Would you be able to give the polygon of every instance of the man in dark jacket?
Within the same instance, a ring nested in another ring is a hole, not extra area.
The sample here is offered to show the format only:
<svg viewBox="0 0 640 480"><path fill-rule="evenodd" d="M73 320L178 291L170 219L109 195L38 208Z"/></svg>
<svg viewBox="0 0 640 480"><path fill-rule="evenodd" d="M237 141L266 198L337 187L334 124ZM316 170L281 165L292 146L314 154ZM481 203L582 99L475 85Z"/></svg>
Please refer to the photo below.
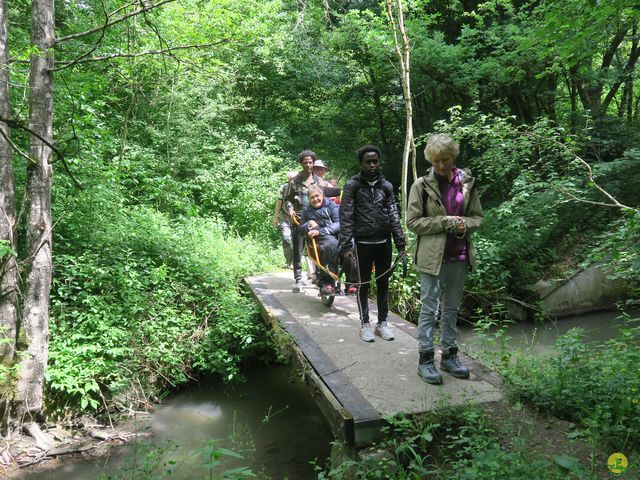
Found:
<svg viewBox="0 0 640 480"><path fill-rule="evenodd" d="M339 243L341 253L347 257L356 257L359 267L361 286L357 297L361 321L360 338L365 341L373 343L375 334L386 340L393 340L394 336L387 322L390 272L392 260L391 236L400 255L404 253L405 242L392 186L380 172L380 150L372 145L365 145L358 150L357 155L360 167L360 173L352 177L344 186L340 209L340 227ZM368 296L369 284L374 266L376 271L378 319L375 331L371 326L369 319Z"/></svg>

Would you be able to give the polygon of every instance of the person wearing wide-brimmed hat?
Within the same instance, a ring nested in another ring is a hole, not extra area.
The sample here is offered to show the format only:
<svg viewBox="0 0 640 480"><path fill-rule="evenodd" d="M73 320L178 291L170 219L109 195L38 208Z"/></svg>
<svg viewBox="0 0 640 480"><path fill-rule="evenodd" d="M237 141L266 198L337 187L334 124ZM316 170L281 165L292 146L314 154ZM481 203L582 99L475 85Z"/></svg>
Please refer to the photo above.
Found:
<svg viewBox="0 0 640 480"><path fill-rule="evenodd" d="M313 173L318 176L323 180L325 187L332 187L339 188L335 179L330 180L326 180L324 177L329 170L328 166L320 159L314 160L313 169ZM335 194L335 195L328 198L338 205L340 205L340 195L341 191L339 189Z"/></svg>

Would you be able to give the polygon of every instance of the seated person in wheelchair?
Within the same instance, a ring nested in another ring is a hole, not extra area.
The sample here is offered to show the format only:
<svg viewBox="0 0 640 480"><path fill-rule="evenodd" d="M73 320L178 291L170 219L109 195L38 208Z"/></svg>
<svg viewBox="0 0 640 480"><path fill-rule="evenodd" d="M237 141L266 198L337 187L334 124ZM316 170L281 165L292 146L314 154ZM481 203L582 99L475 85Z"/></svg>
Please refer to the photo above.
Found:
<svg viewBox="0 0 640 480"><path fill-rule="evenodd" d="M317 261L333 273L337 272L338 247L339 219L339 207L332 201L324 197L323 189L312 185L307 192L309 202L302 212L301 219L299 227L308 240L315 239L319 258ZM333 280L330 275L318 268L316 273L317 283L322 293L327 294L333 293ZM309 254L314 257L315 253L312 247Z"/></svg>

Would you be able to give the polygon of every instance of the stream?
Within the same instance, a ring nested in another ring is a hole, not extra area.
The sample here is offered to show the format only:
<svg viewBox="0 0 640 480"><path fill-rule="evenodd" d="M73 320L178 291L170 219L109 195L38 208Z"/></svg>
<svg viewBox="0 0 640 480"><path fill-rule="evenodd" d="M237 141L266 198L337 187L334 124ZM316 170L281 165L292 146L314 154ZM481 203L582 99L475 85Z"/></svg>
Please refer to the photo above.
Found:
<svg viewBox="0 0 640 480"><path fill-rule="evenodd" d="M558 337L577 327L584 329L584 339L588 342L603 342L615 336L625 322L618 311L601 311L553 320L547 320L541 324L530 322L516 322L507 326L505 334L507 347L516 350L525 350L537 356L552 353L555 349L555 342ZM478 350L487 348L487 343L474 329L473 324L460 322L459 327L461 333L459 343L462 351L473 356ZM633 317L638 318L640 312L634 312Z"/></svg>
<svg viewBox="0 0 640 480"><path fill-rule="evenodd" d="M246 372L247 382L227 386L217 381L201 381L168 398L152 415L151 428L154 435L149 439L114 450L110 457L96 460L64 464L55 470L29 475L24 479L77 480L169 478L179 480L210 478L204 455L207 445L212 449L223 447L244 455L242 461L224 455L219 458L225 462L212 478L223 478L220 473L225 469L241 466L249 467L260 479L287 480L306 480L315 478L313 462L324 467L330 454L333 435L302 381L290 382L290 369L285 366L256 367ZM588 341L604 341L612 337L624 322L617 312L597 312L538 325L524 322L512 324L507 328L508 348L526 349L539 356L553 351L555 339L573 327L583 327ZM470 324L461 323L460 348L471 355L487 345ZM135 463L137 469L134 474L130 466ZM154 465L153 474L146 474Z"/></svg>
<svg viewBox="0 0 640 480"><path fill-rule="evenodd" d="M261 478L284 479L315 479L312 461L324 467L334 438L327 423L302 382L289 380L289 368L284 366L268 366L245 372L247 382L226 386L216 381L202 381L168 398L153 414L151 428L154 435L149 439L114 450L114 455L94 461L69 463L54 470L26 476L25 479L69 480L127 479L166 478L177 480L209 479L209 471L205 466L204 452L208 442L214 438L213 449L222 447L244 455L244 461L223 454L220 459L225 463L212 478L222 478L220 473L226 469L241 466L250 467ZM148 477L144 475L153 465L158 465ZM135 473L130 470L134 461L137 469Z"/></svg>

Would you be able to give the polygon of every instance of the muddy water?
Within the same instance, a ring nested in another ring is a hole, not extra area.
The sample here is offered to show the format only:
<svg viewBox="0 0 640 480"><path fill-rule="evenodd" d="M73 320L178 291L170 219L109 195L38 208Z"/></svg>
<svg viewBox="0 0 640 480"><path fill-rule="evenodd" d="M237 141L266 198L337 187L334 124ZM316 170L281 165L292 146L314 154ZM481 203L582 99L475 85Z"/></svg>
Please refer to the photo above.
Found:
<svg viewBox="0 0 640 480"><path fill-rule="evenodd" d="M568 332L571 328L578 327L584 329L584 337L585 341L603 342L617 335L620 327L624 326L625 322L619 311L602 311L572 317L562 318L552 321L548 320L540 324L529 322L519 322L509 325L506 330L506 347L515 350L525 350L536 355L541 355L552 353L555 349L555 342L558 337ZM488 344L474 329L472 324L461 322L459 326L461 334L459 342L462 350L471 354L483 349L496 347ZM635 312L631 317L638 318L640 312ZM632 325L638 325L637 321Z"/></svg>
<svg viewBox="0 0 640 480"><path fill-rule="evenodd" d="M233 387L225 387L216 382L202 382L170 398L153 414L152 429L155 435L151 440L122 448L109 458L91 462L69 464L56 470L28 477L51 480L82 480L104 478L167 478L178 480L209 478L209 471L204 465L203 450L211 440L216 440L214 448L223 447L242 454L246 460L237 460L224 456L220 457L226 463L212 478L220 478L223 470L239 466L249 466L261 478L300 480L315 478L312 462L316 460L323 467L330 453L333 437L325 420L301 381L289 382L287 367L271 366L247 372L247 382ZM145 476L144 472L156 464L153 475ZM134 461L139 469L134 473L129 468ZM151 458L146 456L150 453L155 456Z"/></svg>

